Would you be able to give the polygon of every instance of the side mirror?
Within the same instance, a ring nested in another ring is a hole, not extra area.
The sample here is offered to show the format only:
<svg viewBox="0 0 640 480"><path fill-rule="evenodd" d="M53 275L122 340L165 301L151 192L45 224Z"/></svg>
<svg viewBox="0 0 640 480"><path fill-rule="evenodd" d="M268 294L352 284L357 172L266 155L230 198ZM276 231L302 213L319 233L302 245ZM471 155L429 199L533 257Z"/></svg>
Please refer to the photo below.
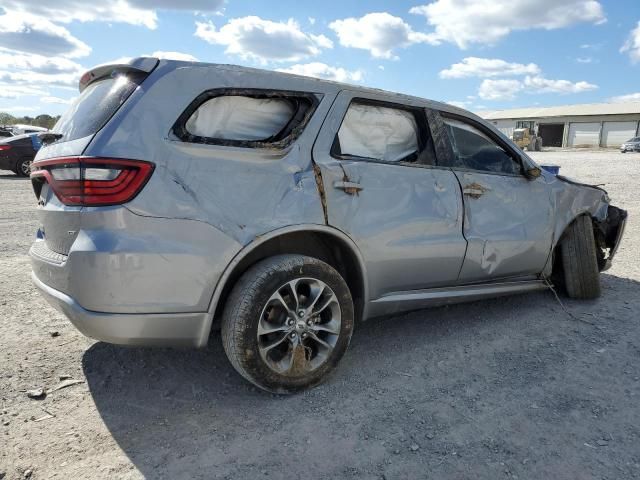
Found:
<svg viewBox="0 0 640 480"><path fill-rule="evenodd" d="M533 167L526 170L525 173L526 178L530 180L533 180L540 177L542 173L541 169L537 167Z"/></svg>

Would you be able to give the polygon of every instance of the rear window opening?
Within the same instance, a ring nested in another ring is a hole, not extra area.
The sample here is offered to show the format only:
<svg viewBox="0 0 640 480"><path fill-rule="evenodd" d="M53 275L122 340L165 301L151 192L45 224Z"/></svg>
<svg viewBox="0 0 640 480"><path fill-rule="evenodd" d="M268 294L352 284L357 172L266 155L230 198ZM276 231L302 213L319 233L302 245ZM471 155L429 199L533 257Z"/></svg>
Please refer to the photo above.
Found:
<svg viewBox="0 0 640 480"><path fill-rule="evenodd" d="M301 134L316 108L319 101L315 95L306 93L256 90L214 90L200 95L181 115L172 129L178 138L186 142L229 146L282 148L290 144Z"/></svg>
<svg viewBox="0 0 640 480"><path fill-rule="evenodd" d="M69 141L95 134L103 127L145 78L147 74L135 73L123 73L116 70L109 76L94 81L85 88L80 95L58 121L51 131L63 135L57 141L62 142Z"/></svg>

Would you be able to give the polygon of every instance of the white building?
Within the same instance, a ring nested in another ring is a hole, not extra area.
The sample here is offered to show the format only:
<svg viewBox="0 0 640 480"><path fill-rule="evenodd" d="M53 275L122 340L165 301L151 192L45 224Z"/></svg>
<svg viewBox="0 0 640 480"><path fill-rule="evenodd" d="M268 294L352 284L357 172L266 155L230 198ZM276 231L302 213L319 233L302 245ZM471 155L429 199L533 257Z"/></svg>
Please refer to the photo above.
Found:
<svg viewBox="0 0 640 480"><path fill-rule="evenodd" d="M633 103L614 103L571 105L554 107L530 108L478 112L479 116L491 122L506 135L511 138L514 128L529 128L541 135L544 147L598 147L615 148L620 146L623 142L640 135L640 102Z"/></svg>

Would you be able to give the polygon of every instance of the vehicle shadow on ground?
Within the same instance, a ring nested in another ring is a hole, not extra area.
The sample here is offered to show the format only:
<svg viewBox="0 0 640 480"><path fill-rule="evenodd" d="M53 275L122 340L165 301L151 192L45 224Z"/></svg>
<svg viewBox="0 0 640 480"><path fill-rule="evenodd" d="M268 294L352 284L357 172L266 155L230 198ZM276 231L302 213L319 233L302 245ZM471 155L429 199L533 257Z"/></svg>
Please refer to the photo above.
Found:
<svg viewBox="0 0 640 480"><path fill-rule="evenodd" d="M15 174L11 173L12 174L0 174L0 179L9 180L30 180L30 178L28 177L19 176Z"/></svg>
<svg viewBox="0 0 640 480"><path fill-rule="evenodd" d="M157 349L119 347L100 342L93 345L83 356L83 368L92 397L103 420L116 442L145 477L190 478L243 475L248 478L256 473L251 465L268 465L257 473L271 472L271 466L288 461L282 452L266 459L265 454L275 447L271 444L282 442L278 448L303 441L312 432L325 432L329 425L335 425L324 437L332 439L352 422L375 422L376 408L385 410L384 416L397 415L379 394L384 390L391 398L399 381L408 386L414 394L450 404L453 385L471 385L484 375L469 359L457 359L462 345L485 344L494 349L497 339L524 336L524 342L514 342L530 348L538 341L546 346L552 330L592 331L591 318L610 308L610 303L623 304L630 291L640 291L636 281L603 274L604 296L597 301L577 302L562 298L566 308L587 320L583 322L570 320L551 292L539 292L473 303L428 309L403 315L368 321L357 328L349 351L333 376L324 384L309 392L286 397L267 394L250 385L235 372L225 357L219 333L213 333L209 346L202 350ZM508 395L526 397L528 393L519 382L538 379L540 365L525 362L512 381L502 375L499 391L508 390ZM444 360L458 373L452 377L436 368ZM361 418L361 404L373 405L370 420ZM499 405L504 401L488 391L485 403ZM526 358L527 351L514 346L517 358ZM479 358L492 357L494 351L477 352ZM381 453L371 450L371 459Z"/></svg>

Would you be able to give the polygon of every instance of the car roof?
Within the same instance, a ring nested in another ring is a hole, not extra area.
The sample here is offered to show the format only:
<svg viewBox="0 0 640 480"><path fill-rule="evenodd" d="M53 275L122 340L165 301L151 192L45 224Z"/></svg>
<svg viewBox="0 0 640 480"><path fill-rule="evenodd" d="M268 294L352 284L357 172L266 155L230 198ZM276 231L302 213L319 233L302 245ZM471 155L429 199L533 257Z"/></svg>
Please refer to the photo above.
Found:
<svg viewBox="0 0 640 480"><path fill-rule="evenodd" d="M482 119L474 113L449 104L416 96L369 87L283 72L236 65L165 59L160 59L153 57L138 57L129 60L126 64L105 64L99 65L86 72L82 77L89 77L98 78L111 66L117 68L130 68L134 70L147 71L152 70L150 62L157 63L155 70L163 69L167 71L192 67L197 68L207 67L227 71L235 75L245 73L254 77L276 78L281 77L284 84L296 83L304 86L307 91L314 91L337 93L342 90L347 90L353 92L360 92L364 95L383 95L388 98L390 102L394 101L401 104L409 103L418 104L422 106L477 119ZM80 91L91 82L80 85Z"/></svg>
<svg viewBox="0 0 640 480"><path fill-rule="evenodd" d="M0 141L0 143L11 143L18 142L22 140L31 139L29 138L33 136L38 134L36 133L26 133L28 134L14 135L16 136L7 137L3 137Z"/></svg>

